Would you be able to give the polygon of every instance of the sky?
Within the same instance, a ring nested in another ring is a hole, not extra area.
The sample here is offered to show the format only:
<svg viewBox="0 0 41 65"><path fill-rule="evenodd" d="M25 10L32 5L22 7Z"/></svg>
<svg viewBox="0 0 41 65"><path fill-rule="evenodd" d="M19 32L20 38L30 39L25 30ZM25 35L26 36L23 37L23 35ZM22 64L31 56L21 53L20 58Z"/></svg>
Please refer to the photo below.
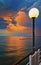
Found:
<svg viewBox="0 0 41 65"><path fill-rule="evenodd" d="M32 26L32 19L30 19L28 13L31 8L35 7L39 9L39 16L36 20L35 18L35 35L37 36L41 36L41 0L0 0L0 36L32 36L32 31L33 33Z"/></svg>

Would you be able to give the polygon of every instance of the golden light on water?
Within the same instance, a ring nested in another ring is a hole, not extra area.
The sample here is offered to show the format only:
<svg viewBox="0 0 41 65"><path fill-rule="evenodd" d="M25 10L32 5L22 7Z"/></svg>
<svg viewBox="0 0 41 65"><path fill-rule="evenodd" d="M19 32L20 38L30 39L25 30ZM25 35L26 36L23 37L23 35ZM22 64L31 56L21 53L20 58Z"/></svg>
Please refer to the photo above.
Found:
<svg viewBox="0 0 41 65"><path fill-rule="evenodd" d="M36 19L39 15L39 10L36 8L32 8L29 12L29 17L31 18L35 17Z"/></svg>

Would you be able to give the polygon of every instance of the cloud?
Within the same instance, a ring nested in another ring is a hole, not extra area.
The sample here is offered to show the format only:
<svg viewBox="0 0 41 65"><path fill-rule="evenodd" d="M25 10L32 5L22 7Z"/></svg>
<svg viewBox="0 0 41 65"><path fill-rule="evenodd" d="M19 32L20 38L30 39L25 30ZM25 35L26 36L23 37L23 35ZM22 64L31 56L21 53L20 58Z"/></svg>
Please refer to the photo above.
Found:
<svg viewBox="0 0 41 65"><path fill-rule="evenodd" d="M25 27L18 24L15 26L15 25L11 23L7 26L7 30L11 31L12 32L16 31L17 32L25 32L32 33L32 28L28 27Z"/></svg>
<svg viewBox="0 0 41 65"><path fill-rule="evenodd" d="M17 15L14 20L20 25L28 27L31 27L32 26L32 22L31 24L29 17L28 16L28 14L27 14L23 11L19 11L17 14Z"/></svg>
<svg viewBox="0 0 41 65"><path fill-rule="evenodd" d="M5 29L6 28L8 24L5 20L1 19L0 20L0 29Z"/></svg>
<svg viewBox="0 0 41 65"><path fill-rule="evenodd" d="M1 29L0 32L1 33L5 34L12 33L6 29Z"/></svg>
<svg viewBox="0 0 41 65"><path fill-rule="evenodd" d="M12 19L12 25L13 23L16 27L17 22L13 20Z"/></svg>
<svg viewBox="0 0 41 65"><path fill-rule="evenodd" d="M11 32L6 29L0 29L0 36L8 36L12 34L12 32Z"/></svg>
<svg viewBox="0 0 41 65"><path fill-rule="evenodd" d="M17 12L15 11L11 12L13 11L5 11L0 14L0 19L1 19L5 20L8 24L12 22L14 24L15 23L14 19L17 14Z"/></svg>
<svg viewBox="0 0 41 65"><path fill-rule="evenodd" d="M3 24L0 26L0 29L3 29L6 28L7 31L14 33L15 31L17 35L17 32L21 34L23 32L23 33L26 33L30 35L32 34L32 22L31 22L32 20L29 18L29 16L28 16L28 12L30 10L30 8L35 7L39 8L40 12L41 12L41 5L39 1L41 1L41 0L39 0L36 2L36 0L32 0L32 1L30 0L28 1L28 0L0 0L0 19L2 18L3 20L2 22L0 22L0 24ZM36 20L37 22L36 22L36 30L38 28L39 30L38 31L40 31L40 28L41 28L41 22L40 22L41 21L40 15L41 16L41 13L40 14L39 18ZM39 19L39 22L38 22ZM7 25L7 24L9 24ZM37 6L36 5L37 5ZM5 22L4 21L5 21ZM4 23L3 22L4 22ZM40 22L40 23L39 22ZM3 25L4 24L4 25ZM7 32L8 33L8 32ZM38 33L37 34L38 34ZM39 33L40 34L40 33Z"/></svg>
<svg viewBox="0 0 41 65"><path fill-rule="evenodd" d="M28 16L25 12L20 11L18 12L17 13L17 14L13 12L6 12L5 15L0 16L1 19L2 17L5 21L6 19L7 24L8 22L8 27L7 25L6 29L13 32L15 31L20 32L20 31L23 32L24 30L24 33L27 28L27 30L32 29L30 27L32 26L30 24L32 23L28 22L28 19L29 21Z"/></svg>

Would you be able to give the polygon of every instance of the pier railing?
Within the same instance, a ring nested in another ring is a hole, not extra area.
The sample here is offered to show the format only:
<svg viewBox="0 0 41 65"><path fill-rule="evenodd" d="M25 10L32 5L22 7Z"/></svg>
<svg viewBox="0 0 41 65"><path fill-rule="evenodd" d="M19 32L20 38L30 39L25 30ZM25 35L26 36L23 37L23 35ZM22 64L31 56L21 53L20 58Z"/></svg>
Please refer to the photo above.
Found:
<svg viewBox="0 0 41 65"><path fill-rule="evenodd" d="M25 65L39 65L40 63L40 49L37 50L37 52L36 50L34 54L29 56L29 62Z"/></svg>
<svg viewBox="0 0 41 65"><path fill-rule="evenodd" d="M41 49L41 46L36 48L36 49L33 50L29 53L26 56L11 65L20 65L21 62L24 61L25 59L28 58L28 57L31 58L31 57L34 57L34 55L37 57L35 54L37 54L37 52L39 52L39 54L41 54L40 48ZM39 59L41 57L41 55L39 55L40 57L38 57L38 59L40 64L41 59ZM26 65L30 65L29 62ZM30 58L30 62L32 62ZM38 61L36 60L36 61ZM34 55L33 54L34 54Z"/></svg>

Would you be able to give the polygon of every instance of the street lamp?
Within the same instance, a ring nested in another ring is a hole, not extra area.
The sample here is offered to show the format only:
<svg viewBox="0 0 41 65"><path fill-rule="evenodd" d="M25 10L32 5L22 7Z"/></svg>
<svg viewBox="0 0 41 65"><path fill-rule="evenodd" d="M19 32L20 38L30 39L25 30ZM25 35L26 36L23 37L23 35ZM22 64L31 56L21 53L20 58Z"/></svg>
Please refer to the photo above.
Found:
<svg viewBox="0 0 41 65"><path fill-rule="evenodd" d="M35 32L34 34L35 28L35 17L36 19L39 15L39 10L36 8L32 8L29 12L29 17L33 19L33 51L35 48Z"/></svg>

